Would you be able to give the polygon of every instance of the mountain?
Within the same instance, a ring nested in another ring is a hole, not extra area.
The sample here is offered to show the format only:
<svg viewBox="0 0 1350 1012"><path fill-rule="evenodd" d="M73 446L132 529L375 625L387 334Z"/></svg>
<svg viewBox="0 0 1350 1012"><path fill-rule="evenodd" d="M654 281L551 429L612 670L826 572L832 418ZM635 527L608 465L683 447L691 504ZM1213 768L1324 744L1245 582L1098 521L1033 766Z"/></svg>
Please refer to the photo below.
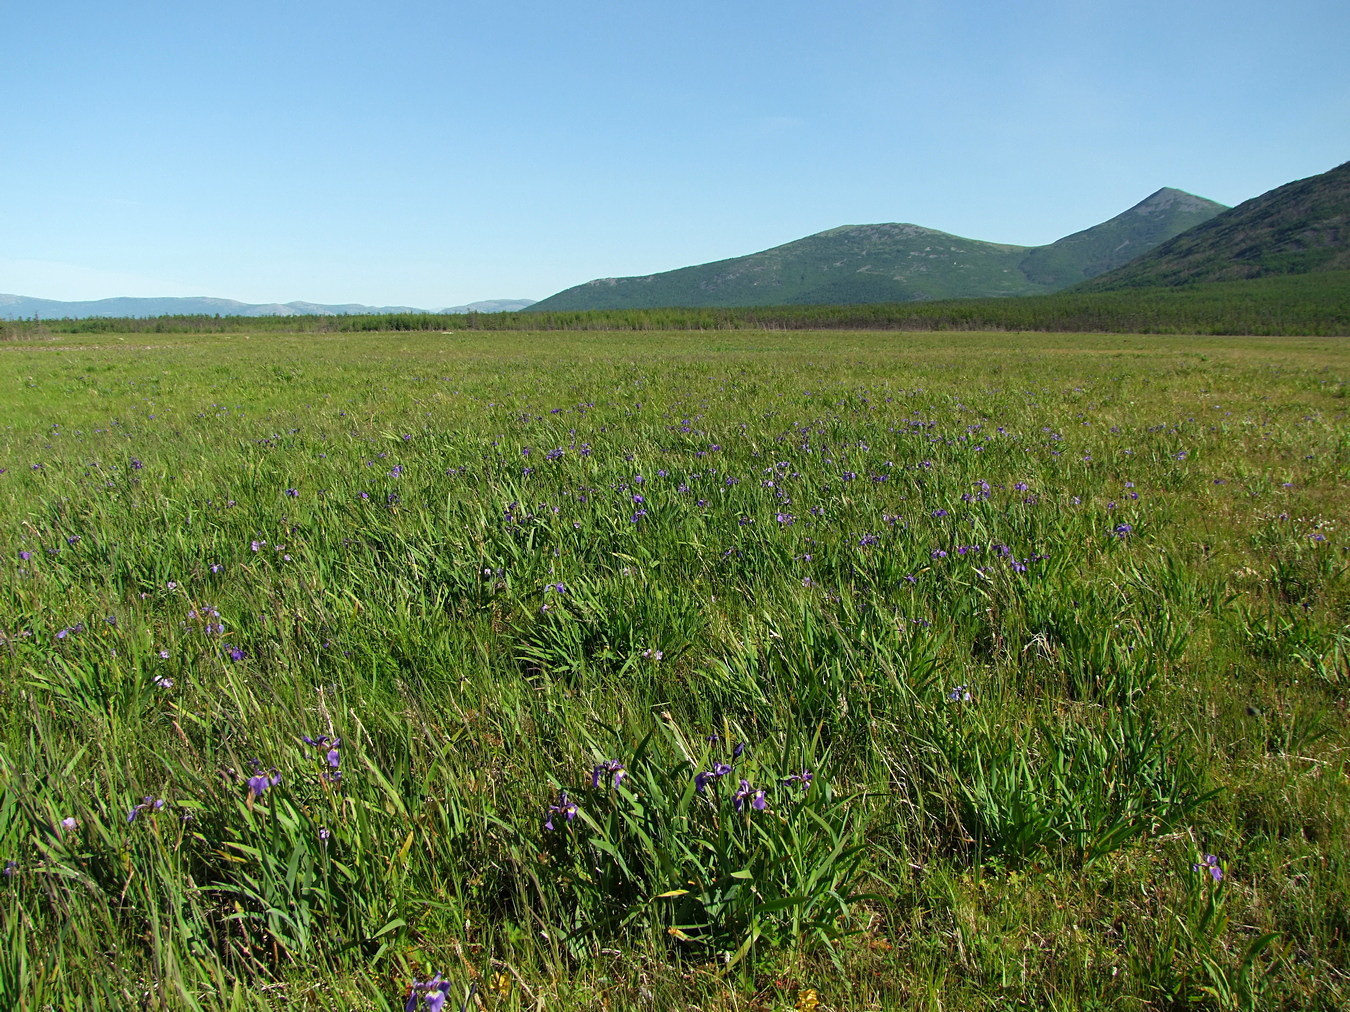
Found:
<svg viewBox="0 0 1350 1012"><path fill-rule="evenodd" d="M754 254L647 276L599 279L571 288L531 305L530 311L807 304L845 304L1041 294L1058 290L1118 266L1225 209L1222 205L1173 189L1162 189L1111 220L1041 247L1006 245L964 238L912 224L896 223L842 226Z"/></svg>
<svg viewBox="0 0 1350 1012"><path fill-rule="evenodd" d="M444 314L488 313L520 311L534 304L535 300L525 299L499 299L497 300L486 300L440 310Z"/></svg>
<svg viewBox="0 0 1350 1012"><path fill-rule="evenodd" d="M1213 218L1227 209L1224 205L1172 188L1163 188L1128 210L1096 226L1060 239L1050 245L1032 248L1022 261L1021 268L1030 281L1048 286L1051 291L1071 286L1125 264L1175 236Z"/></svg>
<svg viewBox="0 0 1350 1012"><path fill-rule="evenodd" d="M1350 161L1322 174L1285 184L1213 217L1116 270L1103 273L1077 289L1084 292L1342 270L1350 269Z"/></svg>
<svg viewBox="0 0 1350 1012"><path fill-rule="evenodd" d="M43 318L50 319L100 317L142 318L162 316L249 316L346 315L407 313L426 313L431 311L409 307L395 306L375 307L357 304L328 305L297 301L284 304L249 304L233 300L202 297L176 298L113 298L94 301L72 302L31 298L0 293L0 320ZM489 300L440 311L444 313L493 312L516 311L532 304L531 300Z"/></svg>
<svg viewBox="0 0 1350 1012"><path fill-rule="evenodd" d="M177 315L286 316L307 315L335 315L408 312L417 313L426 311L409 307L371 307L357 304L339 305L324 305L305 302L293 302L285 304L249 304L233 300L203 297L169 298L112 298L94 301L61 301L31 298L17 295L0 294L0 319L111 317L149 317Z"/></svg>

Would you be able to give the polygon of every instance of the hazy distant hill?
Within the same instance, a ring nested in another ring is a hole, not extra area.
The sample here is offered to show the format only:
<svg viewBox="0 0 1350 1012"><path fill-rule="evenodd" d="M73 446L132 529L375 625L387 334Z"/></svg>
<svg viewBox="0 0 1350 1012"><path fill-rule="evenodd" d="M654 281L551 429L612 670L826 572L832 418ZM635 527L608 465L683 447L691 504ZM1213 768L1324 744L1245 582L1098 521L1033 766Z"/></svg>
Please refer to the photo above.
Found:
<svg viewBox="0 0 1350 1012"><path fill-rule="evenodd" d="M1105 273L1079 288L1083 291L1104 291L1124 288L1182 284L1350 269L1350 161L1325 173L1286 184L1209 219L1117 270Z"/></svg>
<svg viewBox="0 0 1350 1012"><path fill-rule="evenodd" d="M0 294L0 319L64 318L113 317L144 318L162 316L250 316L350 315L430 312L423 309L399 306L374 307L357 304L327 305L299 301L282 304L249 304L233 300L202 297L174 298L113 298L94 301L61 301L30 298L16 295ZM516 311L531 305L532 300L488 300L440 311L447 313Z"/></svg>
<svg viewBox="0 0 1350 1012"><path fill-rule="evenodd" d="M810 304L846 304L1039 294L1056 291L1118 266L1225 209L1223 205L1172 189L1162 189L1113 219L1040 248L971 240L911 224L892 223L838 227L755 254L646 276L601 279L571 288L533 304L529 311Z"/></svg>
<svg viewBox="0 0 1350 1012"><path fill-rule="evenodd" d="M500 299L480 301L460 306L445 308L438 312L445 314L478 313L512 312L522 310L534 304L535 300L525 299Z"/></svg>

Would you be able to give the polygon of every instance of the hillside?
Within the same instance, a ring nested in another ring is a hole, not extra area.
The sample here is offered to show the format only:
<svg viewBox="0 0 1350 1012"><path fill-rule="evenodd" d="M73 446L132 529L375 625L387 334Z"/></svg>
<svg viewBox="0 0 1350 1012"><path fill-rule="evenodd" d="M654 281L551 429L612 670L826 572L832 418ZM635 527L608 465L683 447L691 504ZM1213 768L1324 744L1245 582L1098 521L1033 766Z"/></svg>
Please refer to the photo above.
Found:
<svg viewBox="0 0 1350 1012"><path fill-rule="evenodd" d="M1162 189L1116 217L1040 248L971 240L913 224L897 223L841 226L751 255L646 276L598 279L561 292L532 305L528 311L770 305L848 304L1041 294L1053 292L1113 268L1223 210L1223 205L1172 189Z"/></svg>
<svg viewBox="0 0 1350 1012"><path fill-rule="evenodd" d="M1286 184L1213 217L1118 269L1101 275L1077 289L1086 292L1344 270L1350 268L1350 161L1325 173Z"/></svg>

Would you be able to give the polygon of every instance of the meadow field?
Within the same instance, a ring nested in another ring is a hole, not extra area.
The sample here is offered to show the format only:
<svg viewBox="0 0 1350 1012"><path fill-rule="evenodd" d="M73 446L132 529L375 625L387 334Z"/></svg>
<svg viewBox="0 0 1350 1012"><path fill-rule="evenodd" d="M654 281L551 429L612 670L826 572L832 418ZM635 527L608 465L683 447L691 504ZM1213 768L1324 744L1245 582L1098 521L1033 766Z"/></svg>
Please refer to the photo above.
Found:
<svg viewBox="0 0 1350 1012"><path fill-rule="evenodd" d="M1345 524L1350 508L1347 338L771 331L251 333L11 333L0 352L0 1007L18 1009L610 1010L1343 1009L1350 1005L1350 592Z"/></svg>

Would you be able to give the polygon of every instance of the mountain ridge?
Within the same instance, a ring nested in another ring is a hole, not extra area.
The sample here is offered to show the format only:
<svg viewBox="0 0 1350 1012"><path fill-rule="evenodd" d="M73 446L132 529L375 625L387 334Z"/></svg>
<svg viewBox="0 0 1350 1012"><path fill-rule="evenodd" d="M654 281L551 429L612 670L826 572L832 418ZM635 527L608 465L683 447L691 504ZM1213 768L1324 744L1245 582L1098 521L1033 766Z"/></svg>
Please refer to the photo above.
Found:
<svg viewBox="0 0 1350 1012"><path fill-rule="evenodd" d="M402 306L375 307L359 304L320 304L303 301L255 304L212 297L115 297L101 300L69 301L41 299L18 295L0 293L0 320L16 320L36 317L55 318L137 318L141 317L223 315L254 317L264 316L339 315L376 315L402 313L427 314L460 314L465 313L518 311L533 304L533 300L523 299L484 300L465 305L436 310Z"/></svg>
<svg viewBox="0 0 1350 1012"><path fill-rule="evenodd" d="M1288 183L1243 202L1174 237L1132 261L1078 285L1074 291L1090 292L1256 278L1284 274L1314 273L1350 269L1350 161L1325 172Z"/></svg>
<svg viewBox="0 0 1350 1012"><path fill-rule="evenodd" d="M908 222L877 223L839 226L755 253L649 275L595 279L536 302L528 311L678 307L861 303L1047 294L1118 266L1226 208L1222 205L1173 188L1162 188L1115 217L1044 246L1033 247L971 239Z"/></svg>

